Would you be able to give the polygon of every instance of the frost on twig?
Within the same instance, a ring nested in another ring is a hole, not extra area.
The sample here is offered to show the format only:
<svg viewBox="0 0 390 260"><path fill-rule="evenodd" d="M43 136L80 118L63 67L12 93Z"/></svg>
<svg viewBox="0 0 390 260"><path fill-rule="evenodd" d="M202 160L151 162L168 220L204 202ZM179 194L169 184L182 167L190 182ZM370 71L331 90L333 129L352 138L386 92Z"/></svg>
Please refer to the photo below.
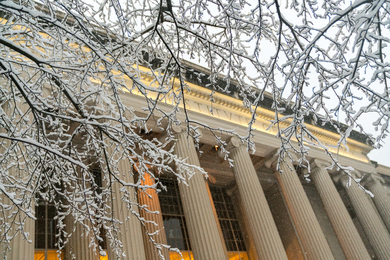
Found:
<svg viewBox="0 0 390 260"><path fill-rule="evenodd" d="M343 169L338 162L339 150L348 149L347 137L356 135L378 148L388 133L389 117L389 64L387 60L389 39L389 2L382 0L345 2L337 0L321 1L265 1L253 2L241 0L221 1L114 1L10 0L0 2L0 213L0 242L8 245L16 231L28 238L24 220L34 218L35 206L38 200L53 203L56 209L58 225L57 248L62 249L71 236L65 222L66 216L72 216L84 230L96 252L102 251L97 242L102 240L102 233L106 234L117 255L122 254L117 234L119 222L108 202L113 193L113 185L120 185L119 193L129 212L142 222L142 218L135 209L140 207L132 191L163 188L159 182L160 174L170 174L182 182L201 168L191 165L174 154L175 138L171 131L172 126L184 126L195 141L199 142L199 130L211 132L225 158L230 159L223 136L236 135L254 152L254 130L259 108L266 107L275 113L270 125L280 140L279 160L292 160L292 154L298 154L298 164L305 165L311 147L320 147L331 159L335 168ZM221 92L241 100L243 107L253 113L245 133L240 135L234 129L223 129L192 118L184 99L191 90L188 81L210 89L210 113L214 113L215 94ZM322 142L308 125L320 126L340 135L336 148ZM120 176L120 163L127 163L134 171ZM143 104L129 104L125 95L139 96ZM371 132L363 126L368 114L377 132ZM145 186L141 181L146 174L155 180L153 187ZM209 68L207 72L197 69L185 59ZM163 139L152 135L163 130L167 133Z"/></svg>

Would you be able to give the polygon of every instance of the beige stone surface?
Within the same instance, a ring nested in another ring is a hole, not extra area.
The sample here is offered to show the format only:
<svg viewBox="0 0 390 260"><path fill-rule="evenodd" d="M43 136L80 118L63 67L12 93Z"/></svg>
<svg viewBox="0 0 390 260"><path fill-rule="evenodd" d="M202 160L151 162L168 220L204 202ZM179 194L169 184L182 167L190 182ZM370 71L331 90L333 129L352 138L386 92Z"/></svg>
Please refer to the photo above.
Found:
<svg viewBox="0 0 390 260"><path fill-rule="evenodd" d="M368 179L365 186L374 194L373 200L378 211L389 232L390 232L390 196L388 195L386 190L382 183L384 182L383 179L376 175L372 174L368 177Z"/></svg>
<svg viewBox="0 0 390 260"><path fill-rule="evenodd" d="M169 252L166 248L159 246L160 250L157 249L156 245L167 245L167 241L164 226L163 219L161 213L161 209L159 200L158 195L154 189L148 189L145 191L138 191L138 201L141 206L143 205L147 206L147 210L141 208L140 213L141 217L148 221L153 223L145 223L144 227L142 228L143 232L142 232L145 250L146 258L148 260L160 260L160 253L165 259L169 259ZM142 180L142 184L153 186L155 183L154 179L148 174L144 174L144 180ZM151 234L158 232L152 236L147 235L147 231L150 235ZM156 213L150 213L147 211L154 212Z"/></svg>
<svg viewBox="0 0 390 260"><path fill-rule="evenodd" d="M325 169L327 165L317 160L312 162L311 177L319 193L327 214L347 259L371 259L357 230L331 178L329 174Z"/></svg>
<svg viewBox="0 0 390 260"><path fill-rule="evenodd" d="M237 142L239 141L233 139L231 142L233 146L231 149L231 157L234 161L234 165L233 169L244 212L246 216L253 240L259 259L288 259L283 246L283 245L273 218L257 175L245 146Z"/></svg>
<svg viewBox="0 0 390 260"><path fill-rule="evenodd" d="M333 255L324 235L318 222L300 181L291 162L281 162L280 168L284 173L276 172L277 178L293 221L306 256L308 260L317 260L321 259L326 260L334 259Z"/></svg>
<svg viewBox="0 0 390 260"><path fill-rule="evenodd" d="M113 234L122 242L121 255L114 253L108 240L107 242L109 260L145 260L145 252L142 235L141 224L137 217L132 214L128 208L131 205L127 205L122 199L123 192L119 191L123 186L117 182L112 182L112 191L113 193L110 202L112 203L113 217L122 223L116 225L118 231ZM120 179L127 183L133 183L134 179L132 173L132 168L129 162L123 159L118 163L119 179ZM134 203L136 201L134 188L126 187L130 199L134 199ZM138 207L132 206L132 210L137 214L139 214Z"/></svg>
<svg viewBox="0 0 390 260"><path fill-rule="evenodd" d="M220 235L207 189L205 183L204 178L201 173L196 172L191 178L187 180L188 186L183 183L179 184L180 195L185 216L190 240L194 257L197 260L225 260L227 255L223 245ZM177 142L175 148L175 153L182 158L187 158L187 162L193 165L200 166L198 157L192 138L187 138L187 133L179 130L176 136L177 138Z"/></svg>
<svg viewBox="0 0 390 260"><path fill-rule="evenodd" d="M353 180L349 180L349 177L345 175L340 180L345 188L355 211L372 247L373 248L378 259L390 259L390 236L383 222L379 217L369 200L368 196Z"/></svg>

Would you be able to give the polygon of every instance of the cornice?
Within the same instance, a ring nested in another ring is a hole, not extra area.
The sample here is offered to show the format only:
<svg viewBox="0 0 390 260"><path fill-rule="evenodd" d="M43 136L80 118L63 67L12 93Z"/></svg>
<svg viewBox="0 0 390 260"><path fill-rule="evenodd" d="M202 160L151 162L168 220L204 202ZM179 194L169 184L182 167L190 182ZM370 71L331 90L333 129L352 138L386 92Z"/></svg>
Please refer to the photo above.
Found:
<svg viewBox="0 0 390 260"><path fill-rule="evenodd" d="M241 100L219 93L213 93L213 101L210 105L220 105L251 116L251 109L244 106ZM339 139L339 135L330 131L321 128L310 124L306 124L306 127L317 137L327 141L332 145L336 146ZM188 99L188 95L201 99L205 101L205 103L210 102L210 94L213 91L196 85L192 83L186 83L190 86L190 91L186 90L185 93ZM350 149L355 150L359 150L365 155L373 149L372 147L368 145L349 138L347 138L347 144ZM263 119L269 122L274 119L275 113L272 111L258 106L257 111L257 119ZM282 127L287 127L290 122L289 120L285 122L281 122ZM278 116L283 117L283 114Z"/></svg>
<svg viewBox="0 0 390 260"><path fill-rule="evenodd" d="M184 102L186 102L187 110L220 120L227 123L230 127L231 124L247 127L248 123L251 119L254 107L249 108L244 106L243 101L237 98L217 92L190 82L185 82L187 86L184 92ZM321 143L329 147L330 152L361 161L370 162L366 156L373 148L366 144L347 137L348 150L344 147L337 149L331 147L336 147L339 140L339 135L335 133L317 126L306 123L305 125L309 131L311 131ZM256 124L254 125L255 131L263 132L274 136L278 133L275 126L270 127L271 123L275 116L275 112L262 107L257 107L256 114ZM155 79L147 68L141 67L141 80L144 84L148 85ZM172 102L168 97L159 103L171 106ZM177 79L173 87L173 91L179 90L180 86ZM280 123L282 127L287 127L290 123L292 119ZM149 92L149 96L152 98L157 96L157 92ZM136 96L142 96L142 94L135 91L131 92ZM284 117L280 113L279 117ZM215 111L210 113L210 110ZM212 102L210 98L212 95Z"/></svg>

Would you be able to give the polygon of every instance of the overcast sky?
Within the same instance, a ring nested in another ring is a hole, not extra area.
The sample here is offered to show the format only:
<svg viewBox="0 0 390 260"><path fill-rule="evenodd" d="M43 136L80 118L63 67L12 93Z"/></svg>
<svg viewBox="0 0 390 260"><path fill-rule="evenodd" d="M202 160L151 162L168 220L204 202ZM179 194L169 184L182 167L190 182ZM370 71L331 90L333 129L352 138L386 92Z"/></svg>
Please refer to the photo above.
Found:
<svg viewBox="0 0 390 260"><path fill-rule="evenodd" d="M386 143L381 149L377 149L370 152L369 155L368 155L371 160L376 161L380 164L388 166L390 166L390 155L389 157L390 151L390 144L388 143Z"/></svg>

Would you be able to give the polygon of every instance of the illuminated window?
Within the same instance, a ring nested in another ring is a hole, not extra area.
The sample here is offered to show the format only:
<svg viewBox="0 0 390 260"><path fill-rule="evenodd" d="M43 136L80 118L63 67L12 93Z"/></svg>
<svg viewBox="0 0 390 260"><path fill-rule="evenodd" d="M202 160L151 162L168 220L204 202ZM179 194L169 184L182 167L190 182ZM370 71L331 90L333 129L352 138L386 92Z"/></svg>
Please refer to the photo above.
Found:
<svg viewBox="0 0 390 260"><path fill-rule="evenodd" d="M41 200L37 200L39 201L38 206L36 206L36 217L37 219L35 223L35 247L34 260L55 260L59 259L57 256L56 244L57 240L56 234L58 234L57 222L54 218L56 214L56 209L54 204L50 204L45 202Z"/></svg>
<svg viewBox="0 0 390 260"><path fill-rule="evenodd" d="M185 260L193 260L185 220L181 202L178 184L176 180L160 180L163 185L167 187L167 191L161 191L159 194L159 198L166 236L168 245L177 248L181 251L182 255ZM244 242L231 198L226 194L225 189L214 187L210 187L210 189L218 216L228 252L229 260L248 260L248 256L246 250ZM180 255L170 251L170 259L172 260L181 259Z"/></svg>
<svg viewBox="0 0 390 260"><path fill-rule="evenodd" d="M234 206L230 196L228 196L225 189L217 187L210 187L210 190L220 224L223 235L226 245L228 251L246 251L245 243L244 242L240 228L238 219L237 219Z"/></svg>
<svg viewBox="0 0 390 260"><path fill-rule="evenodd" d="M34 260L59 260L57 251L56 247L57 237L54 235L58 234L57 221L53 219L57 212L54 204L49 204L44 202L41 199L36 208L36 214L37 220L35 223L35 245ZM100 260L108 260L108 256L100 256ZM61 259L64 259L64 254L61 250ZM106 245L105 243L102 245Z"/></svg>
<svg viewBox="0 0 390 260"><path fill-rule="evenodd" d="M186 251L191 250L183 211L178 186L176 181L172 180L161 180L162 184L167 187L167 191L162 191L159 195L159 199L164 223L164 227L167 239L167 243L171 246Z"/></svg>

